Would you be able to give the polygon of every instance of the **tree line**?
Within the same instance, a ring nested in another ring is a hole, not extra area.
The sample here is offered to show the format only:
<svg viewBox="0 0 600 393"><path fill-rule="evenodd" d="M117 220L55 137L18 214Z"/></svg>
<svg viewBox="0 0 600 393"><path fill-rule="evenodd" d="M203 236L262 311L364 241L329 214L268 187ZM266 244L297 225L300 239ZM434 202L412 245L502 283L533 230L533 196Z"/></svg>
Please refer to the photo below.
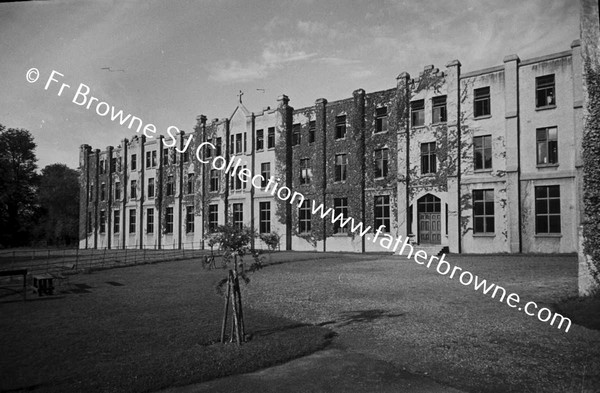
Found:
<svg viewBox="0 0 600 393"><path fill-rule="evenodd" d="M38 172L37 159L35 152L36 145L30 132L26 129L8 128L0 124L0 248L27 246L75 246L78 241L79 211L79 172L59 163L48 165Z"/></svg>

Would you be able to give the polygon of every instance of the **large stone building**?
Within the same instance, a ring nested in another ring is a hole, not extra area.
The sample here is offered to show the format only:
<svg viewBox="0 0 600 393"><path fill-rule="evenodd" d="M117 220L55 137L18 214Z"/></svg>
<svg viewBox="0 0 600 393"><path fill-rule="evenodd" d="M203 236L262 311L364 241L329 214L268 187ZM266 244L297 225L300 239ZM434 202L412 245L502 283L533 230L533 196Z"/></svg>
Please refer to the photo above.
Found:
<svg viewBox="0 0 600 393"><path fill-rule="evenodd" d="M441 70L429 65L415 78L402 72L391 89L368 93L359 88L349 98L331 102L321 98L309 107L292 109L289 98L281 95L275 108L252 113L240 102L229 118L209 121L201 115L193 133L149 139L140 134L116 146L96 151L84 144L79 155L82 178L81 203L81 248L201 248L209 230L227 221L252 227L258 233L275 232L281 235L281 249L328 251L381 251L378 245L342 226L311 212L312 200L374 228L384 225L385 231L395 236L414 235L416 243L446 247L451 252L479 253L552 252L576 252L581 218L582 60L579 40L568 50L528 60L509 54L499 66L463 73L460 61L451 61ZM240 180L199 161L195 151L202 142L211 142L216 149L201 149L201 157L223 156L225 163L235 157L253 173L273 178L306 198L303 205L289 204L265 189ZM255 247L265 247L257 237Z"/></svg>

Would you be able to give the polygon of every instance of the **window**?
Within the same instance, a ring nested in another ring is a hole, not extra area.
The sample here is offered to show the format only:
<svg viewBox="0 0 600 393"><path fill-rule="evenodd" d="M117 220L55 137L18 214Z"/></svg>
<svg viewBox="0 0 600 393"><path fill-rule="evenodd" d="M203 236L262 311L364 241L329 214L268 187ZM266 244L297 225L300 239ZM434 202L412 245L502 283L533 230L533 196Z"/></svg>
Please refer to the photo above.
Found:
<svg viewBox="0 0 600 393"><path fill-rule="evenodd" d="M490 92L490 87L484 87L482 88L474 89L474 117L488 116L491 115Z"/></svg>
<svg viewBox="0 0 600 393"><path fill-rule="evenodd" d="M261 234L266 233L270 233L271 229L270 224L271 226L271 217L270 202L259 202L259 231Z"/></svg>
<svg viewBox="0 0 600 393"><path fill-rule="evenodd" d="M390 232L390 196L375 196L374 201L374 228L377 230L381 225L385 226L384 232Z"/></svg>
<svg viewBox="0 0 600 393"><path fill-rule="evenodd" d="M87 232L90 233L92 232L93 228L92 217L92 213L90 212L88 212L87 217Z"/></svg>
<svg viewBox="0 0 600 393"><path fill-rule="evenodd" d="M242 135L243 134L239 133L235 135L235 154L239 154L243 152L242 147Z"/></svg>
<svg viewBox="0 0 600 393"><path fill-rule="evenodd" d="M114 187L114 196L115 200L120 200L121 198L121 186L120 182L115 182Z"/></svg>
<svg viewBox="0 0 600 393"><path fill-rule="evenodd" d="M163 150L163 157L162 162L163 160L163 165L169 165L169 150L170 149L166 148L164 149Z"/></svg>
<svg viewBox="0 0 600 393"><path fill-rule="evenodd" d="M229 147L229 151L231 155L235 154L235 135L230 135Z"/></svg>
<svg viewBox="0 0 600 393"><path fill-rule="evenodd" d="M313 143L315 142L316 126L316 121L310 121L309 124L309 131L308 129L309 135L309 143Z"/></svg>
<svg viewBox="0 0 600 393"><path fill-rule="evenodd" d="M167 207L166 209L165 224L165 233L173 233L174 212L174 208L172 207Z"/></svg>
<svg viewBox="0 0 600 393"><path fill-rule="evenodd" d="M187 148L182 154L183 157L182 160L184 163L189 161L189 151Z"/></svg>
<svg viewBox="0 0 600 393"><path fill-rule="evenodd" d="M147 151L146 154L146 168L152 168L156 166L156 152L155 150L153 151Z"/></svg>
<svg viewBox="0 0 600 393"><path fill-rule="evenodd" d="M292 129L292 146L295 146L300 144L301 142L301 124L293 124Z"/></svg>
<svg viewBox="0 0 600 393"><path fill-rule="evenodd" d="M105 160L101 159L103 160L99 160L99 172L100 174L104 174L105 173L105 169L106 165L105 164Z"/></svg>
<svg viewBox="0 0 600 393"><path fill-rule="evenodd" d="M266 188L269 179L271 175L270 174L270 163L261 163L261 177L262 175L261 184L261 188Z"/></svg>
<svg viewBox="0 0 600 393"><path fill-rule="evenodd" d="M136 210L134 209L130 209L129 212L129 233L135 233L136 231Z"/></svg>
<svg viewBox="0 0 600 393"><path fill-rule="evenodd" d="M242 167L238 167L231 178L231 188L236 191L240 191L245 189L246 185L246 182L241 179L239 175L241 171L241 170L246 168L246 164Z"/></svg>
<svg viewBox="0 0 600 393"><path fill-rule="evenodd" d="M102 235L103 234L106 232L106 212L103 210L101 210L100 213L100 227L99 231Z"/></svg>
<svg viewBox="0 0 600 393"><path fill-rule="evenodd" d="M340 116L336 116L336 134L335 139L340 139L345 138L346 134L346 128L347 130L346 123L346 116L344 115L338 115Z"/></svg>
<svg viewBox="0 0 600 393"><path fill-rule="evenodd" d="M337 217L341 215L341 220L337 220L334 224L334 234L348 233L348 229L346 226L342 227L340 221L348 217L348 209L347 198L334 198L334 216Z"/></svg>
<svg viewBox="0 0 600 393"><path fill-rule="evenodd" d="M233 221L233 225L239 229L243 229L243 204L241 203L233 203L232 206Z"/></svg>
<svg viewBox="0 0 600 393"><path fill-rule="evenodd" d="M194 232L194 206L186 206L186 233L190 233Z"/></svg>
<svg viewBox="0 0 600 393"><path fill-rule="evenodd" d="M187 176L187 189L186 187L187 194L193 194L194 192L194 183L195 177L194 173L188 173Z"/></svg>
<svg viewBox="0 0 600 393"><path fill-rule="evenodd" d="M426 174L435 173L437 169L436 168L436 162L437 164L436 155L436 142L431 142L429 143L421 143L421 174Z"/></svg>
<svg viewBox="0 0 600 393"><path fill-rule="evenodd" d="M335 156L335 181L345 181L347 177L347 155L345 154L339 154Z"/></svg>
<svg viewBox="0 0 600 393"><path fill-rule="evenodd" d="M299 208L299 233L306 233L311 231L311 224L312 212L310 206L310 200L304 200Z"/></svg>
<svg viewBox="0 0 600 393"><path fill-rule="evenodd" d="M259 151L264 149L264 130L261 129L256 131L256 150L260 150Z"/></svg>
<svg viewBox="0 0 600 393"><path fill-rule="evenodd" d="M174 195L174 184L173 175L169 175L168 177L167 175L166 190L166 194L167 196L171 196Z"/></svg>
<svg viewBox="0 0 600 393"><path fill-rule="evenodd" d="M100 200L103 201L106 199L106 185L105 183L101 183L100 192Z"/></svg>
<svg viewBox="0 0 600 393"><path fill-rule="evenodd" d="M137 181L135 180L131 180L130 189L130 199L134 199L137 198Z"/></svg>
<svg viewBox="0 0 600 393"><path fill-rule="evenodd" d="M411 102L411 121L412 127L422 126L425 124L424 107L424 100L419 100Z"/></svg>
<svg viewBox="0 0 600 393"><path fill-rule="evenodd" d="M110 171L110 173L115 173L113 172L117 171L117 162L118 162L116 157L112 157L114 158L111 158Z"/></svg>
<svg viewBox="0 0 600 393"><path fill-rule="evenodd" d="M216 204L211 204L213 205L209 205L208 220L208 228L211 232L216 230L218 226L218 205Z"/></svg>
<svg viewBox="0 0 600 393"><path fill-rule="evenodd" d="M216 145L215 143L216 151L216 156L221 156L222 154L222 139L223 138L220 137L216 138Z"/></svg>
<svg viewBox="0 0 600 393"><path fill-rule="evenodd" d="M473 218L474 224L473 229L473 233L495 233L494 199L494 191L491 189L487 190L473 190Z"/></svg>
<svg viewBox="0 0 600 393"><path fill-rule="evenodd" d="M152 208L148 208L147 211L146 230L147 233L154 233L154 209Z"/></svg>
<svg viewBox="0 0 600 393"><path fill-rule="evenodd" d="M95 199L94 186L92 183L90 186L90 192L89 199L92 201L96 200Z"/></svg>
<svg viewBox="0 0 600 393"><path fill-rule="evenodd" d="M537 165L550 165L558 163L558 158L557 127L550 127L548 128L536 129L537 160Z"/></svg>
<svg viewBox="0 0 600 393"><path fill-rule="evenodd" d="M113 213L113 233L119 233L120 231L120 210L115 210Z"/></svg>
<svg viewBox="0 0 600 393"><path fill-rule="evenodd" d="M205 158L211 158L212 156L212 147L211 149L210 145L206 145L205 150ZM206 141L207 143L212 144L212 139L210 138L209 137Z"/></svg>
<svg viewBox="0 0 600 393"><path fill-rule="evenodd" d="M550 75L542 76L536 78L536 107L540 108L541 107L553 106L556 105L555 92L555 78L554 74Z"/></svg>
<svg viewBox="0 0 600 393"><path fill-rule="evenodd" d="M149 178L148 181L148 198L154 198L155 194L155 185L154 178Z"/></svg>
<svg viewBox="0 0 600 393"><path fill-rule="evenodd" d="M446 96L441 96L432 98L432 112L433 118L432 120L434 124L439 123L443 123L447 122L447 115Z"/></svg>
<svg viewBox="0 0 600 393"><path fill-rule="evenodd" d="M375 178L382 178L388 176L388 166L389 148L384 148L375 150Z"/></svg>
<svg viewBox="0 0 600 393"><path fill-rule="evenodd" d="M300 167L301 173L300 180L300 184L310 184L312 180L312 171L310 162L310 158L300 159Z"/></svg>
<svg viewBox="0 0 600 393"><path fill-rule="evenodd" d="M536 233L539 234L561 233L560 197L560 186L557 185L553 186L535 186L535 199Z"/></svg>
<svg viewBox="0 0 600 393"><path fill-rule="evenodd" d="M136 154L132 154L131 157L131 171L133 171L137 170L137 156Z"/></svg>
<svg viewBox="0 0 600 393"><path fill-rule="evenodd" d="M269 129L268 127L268 134L267 147L270 149L275 147L275 129L274 127L270 127Z"/></svg>
<svg viewBox="0 0 600 393"><path fill-rule="evenodd" d="M219 190L219 175L218 170L212 169L210 172L210 192L218 192Z"/></svg>
<svg viewBox="0 0 600 393"><path fill-rule="evenodd" d="M474 161L474 170L486 170L492 168L492 138L489 134L488 136L481 136L473 138Z"/></svg>
<svg viewBox="0 0 600 393"><path fill-rule="evenodd" d="M375 130L376 133L382 132L386 132L388 128L388 122L387 107L383 106L385 107L376 108Z"/></svg>

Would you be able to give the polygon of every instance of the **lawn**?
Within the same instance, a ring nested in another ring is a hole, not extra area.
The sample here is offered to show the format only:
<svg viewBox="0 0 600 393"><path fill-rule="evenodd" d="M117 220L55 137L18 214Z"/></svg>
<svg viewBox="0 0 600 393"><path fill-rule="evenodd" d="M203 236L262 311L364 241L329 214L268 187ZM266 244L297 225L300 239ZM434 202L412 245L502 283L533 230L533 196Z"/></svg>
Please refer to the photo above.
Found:
<svg viewBox="0 0 600 393"><path fill-rule="evenodd" d="M51 297L29 296L25 303L16 295L0 291L0 349L0 391L26 390L56 392L90 392L94 391L135 392L150 391L177 385L208 380L227 375L255 370L313 352L328 344L332 332L322 327L301 325L291 320L256 309L245 308L246 330L253 338L239 349L235 344L214 343L219 336L223 302L215 293L215 283L226 274L223 270L210 271L202 270L199 260L162 263L107 270L74 276L69 286L61 289L70 291Z"/></svg>
<svg viewBox="0 0 600 393"><path fill-rule="evenodd" d="M257 273L249 289L249 305L295 320L328 327L339 334L337 342L349 349L391 362L399 368L430 377L446 385L473 392L600 392L600 332L576 324L566 333L463 285L457 280L442 276L402 257L339 255L336 260L299 262L273 266ZM470 256L448 255L446 260L519 294L524 301L536 301L540 307L553 307L558 301L577 295L577 261L575 256L556 256L544 255Z"/></svg>

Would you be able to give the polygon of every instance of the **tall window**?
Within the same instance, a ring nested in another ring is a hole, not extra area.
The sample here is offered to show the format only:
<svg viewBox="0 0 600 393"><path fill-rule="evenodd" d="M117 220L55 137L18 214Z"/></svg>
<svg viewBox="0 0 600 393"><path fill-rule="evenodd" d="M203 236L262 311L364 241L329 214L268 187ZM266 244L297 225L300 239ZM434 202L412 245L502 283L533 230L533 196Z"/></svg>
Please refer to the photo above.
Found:
<svg viewBox="0 0 600 393"><path fill-rule="evenodd" d="M106 212L103 210L101 210L100 213L100 233L105 233L106 231Z"/></svg>
<svg viewBox="0 0 600 393"><path fill-rule="evenodd" d="M377 229L381 226L385 226L384 232L390 232L390 197L387 195L383 196L375 196L374 201L374 228Z"/></svg>
<svg viewBox="0 0 600 393"><path fill-rule="evenodd" d="M561 233L560 195L560 186L556 185L552 186L535 186L535 211L536 221L535 225L536 229L536 233L540 234Z"/></svg>
<svg viewBox="0 0 600 393"><path fill-rule="evenodd" d="M146 168L152 168L156 166L156 161L157 157L156 154L156 150L152 150L154 151L147 151L146 154Z"/></svg>
<svg viewBox="0 0 600 393"><path fill-rule="evenodd" d="M137 181L135 180L131 180L130 187L130 199L134 199L137 198Z"/></svg>
<svg viewBox="0 0 600 393"><path fill-rule="evenodd" d="M271 175L270 174L270 163L261 163L261 177L262 175L261 184L261 188L265 188Z"/></svg>
<svg viewBox="0 0 600 393"><path fill-rule="evenodd" d="M310 200L305 199L299 208L299 233L306 233L311 231L311 225L312 213L310 205Z"/></svg>
<svg viewBox="0 0 600 393"><path fill-rule="evenodd" d="M165 224L165 233L173 233L174 221L174 208L172 207L167 207L166 209Z"/></svg>
<svg viewBox="0 0 600 393"><path fill-rule="evenodd" d="M301 142L301 124L293 124L292 129L292 146L295 146L300 144Z"/></svg>
<svg viewBox="0 0 600 393"><path fill-rule="evenodd" d="M274 127L270 127L269 129L268 127L267 146L270 149L275 147L275 129Z"/></svg>
<svg viewBox="0 0 600 393"><path fill-rule="evenodd" d="M147 211L146 230L147 233L154 233L154 208L148 208Z"/></svg>
<svg viewBox="0 0 600 393"><path fill-rule="evenodd" d="M148 181L148 196L149 198L153 198L155 195L155 185L154 178L149 178Z"/></svg>
<svg viewBox="0 0 600 393"><path fill-rule="evenodd" d="M164 148L163 151L163 158L162 160L164 166L169 165L169 150L168 148Z"/></svg>
<svg viewBox="0 0 600 393"><path fill-rule="evenodd" d="M261 129L256 131L256 150L263 150L264 148L264 130Z"/></svg>
<svg viewBox="0 0 600 393"><path fill-rule="evenodd" d="M106 199L106 185L105 183L101 183L100 192L100 200L103 201Z"/></svg>
<svg viewBox="0 0 600 393"><path fill-rule="evenodd" d="M335 156L335 181L345 181L347 178L347 155L345 154L339 154Z"/></svg>
<svg viewBox="0 0 600 393"><path fill-rule="evenodd" d="M474 117L488 116L491 114L490 89L489 87L484 87L482 88L474 89Z"/></svg>
<svg viewBox="0 0 600 393"><path fill-rule="evenodd" d="M205 158L211 158L212 156L212 149L210 145L207 145L205 148ZM207 138L206 142L212 144L212 138ZM214 144L213 145L214 147Z"/></svg>
<svg viewBox="0 0 600 393"><path fill-rule="evenodd" d="M189 161L189 149L186 149L182 154L182 160L184 163Z"/></svg>
<svg viewBox="0 0 600 393"><path fill-rule="evenodd" d="M167 196L171 196L174 195L174 182L173 175L169 175L167 176L166 187L166 194Z"/></svg>
<svg viewBox="0 0 600 393"><path fill-rule="evenodd" d="M101 159L103 160L99 160L99 174L103 174L107 171L105 169L106 167L105 160Z"/></svg>
<svg viewBox="0 0 600 393"><path fill-rule="evenodd" d="M550 75L542 76L536 78L536 107L541 107L552 106L556 105L555 90L555 78L554 73Z"/></svg>
<svg viewBox="0 0 600 393"><path fill-rule="evenodd" d="M348 209L347 198L334 198L334 213L335 217L342 216L342 220L348 217ZM340 222L341 220L337 220L334 224L334 234L344 233L348 233L348 229L347 226L342 227Z"/></svg>
<svg viewBox="0 0 600 393"><path fill-rule="evenodd" d="M243 204L241 203L234 203L233 205L232 203L233 224L236 228L242 229L243 227Z"/></svg>
<svg viewBox="0 0 600 393"><path fill-rule="evenodd" d="M131 157L131 163L130 167L131 171L133 171L137 170L137 156L136 154L132 154Z"/></svg>
<svg viewBox="0 0 600 393"><path fill-rule="evenodd" d="M210 174L210 192L218 192L219 190L219 174L218 170L214 169L211 169Z"/></svg>
<svg viewBox="0 0 600 393"><path fill-rule="evenodd" d="M115 173L113 172L117 171L117 165L118 161L116 157L113 157L111 158L110 173Z"/></svg>
<svg viewBox="0 0 600 393"><path fill-rule="evenodd" d="M411 123L413 127L419 126L423 126L425 124L424 107L424 100L417 100L410 103L411 109Z"/></svg>
<svg viewBox="0 0 600 393"><path fill-rule="evenodd" d="M316 120L315 122L314 120L309 122L309 131L308 129L309 137L309 143L311 143L315 142L316 126Z"/></svg>
<svg viewBox="0 0 600 393"><path fill-rule="evenodd" d="M436 142L432 142L428 143L421 143L421 174L427 174L436 172L437 161L436 154Z"/></svg>
<svg viewBox="0 0 600 393"><path fill-rule="evenodd" d="M216 152L216 156L221 156L222 154L222 139L223 138L220 137L216 138L216 144L215 142Z"/></svg>
<svg viewBox="0 0 600 393"><path fill-rule="evenodd" d="M338 115L340 116L336 116L335 123L336 121L336 132L335 136L337 140L338 139L345 138L347 129L346 122L346 115Z"/></svg>
<svg viewBox="0 0 600 393"><path fill-rule="evenodd" d="M242 141L243 135L240 133L239 133L235 135L235 154L239 154L243 152L242 147Z"/></svg>
<svg viewBox="0 0 600 393"><path fill-rule="evenodd" d="M473 137L474 164L474 170L484 170L492 168L492 137L489 135L485 136Z"/></svg>
<svg viewBox="0 0 600 393"><path fill-rule="evenodd" d="M443 123L447 122L447 115L446 96L440 96L432 98L432 113L433 117L432 119L433 123Z"/></svg>
<svg viewBox="0 0 600 393"><path fill-rule="evenodd" d="M389 148L379 149L375 150L375 178L380 178L388 176L388 170Z"/></svg>
<svg viewBox="0 0 600 393"><path fill-rule="evenodd" d="M120 200L121 198L121 183L119 182L115 182L114 187L114 196L115 200Z"/></svg>
<svg viewBox="0 0 600 393"><path fill-rule="evenodd" d="M194 232L194 206L186 206L186 233L190 233Z"/></svg>
<svg viewBox="0 0 600 393"><path fill-rule="evenodd" d="M536 130L537 158L537 164L539 165L558 164L558 152L557 129L556 127L550 127L548 128L541 128Z"/></svg>
<svg viewBox="0 0 600 393"><path fill-rule="evenodd" d="M119 233L120 231L120 210L115 210L113 213L113 233Z"/></svg>
<svg viewBox="0 0 600 393"><path fill-rule="evenodd" d="M383 132L387 131L388 127L388 120L387 107L383 106L385 107L376 108L375 130L376 133Z"/></svg>
<svg viewBox="0 0 600 393"><path fill-rule="evenodd" d="M218 226L218 205L216 204L211 204L210 206L209 204L208 221L208 228L210 232L211 232L216 230Z"/></svg>
<svg viewBox="0 0 600 393"><path fill-rule="evenodd" d="M187 194L193 194L194 192L194 183L195 177L194 173L188 173L187 176L187 189L186 187Z"/></svg>
<svg viewBox="0 0 600 393"><path fill-rule="evenodd" d="M245 189L246 183L245 181L242 181L239 175L242 169L246 168L246 164L242 167L238 167L238 168L234 173L234 175L235 176L231 177L231 188L236 191L240 191Z"/></svg>
<svg viewBox="0 0 600 393"><path fill-rule="evenodd" d="M135 233L136 231L136 209L130 209L129 212L129 233Z"/></svg>
<svg viewBox="0 0 600 393"><path fill-rule="evenodd" d="M300 184L310 184L312 180L312 172L310 160L309 158L305 158L300 160L300 167L301 173L300 180Z"/></svg>
<svg viewBox="0 0 600 393"><path fill-rule="evenodd" d="M270 202L259 202L259 231L261 234L266 233L271 233L271 215Z"/></svg>
<svg viewBox="0 0 600 393"><path fill-rule="evenodd" d="M473 233L495 233L494 194L494 189L489 189L487 190L473 190L473 218L474 224L473 229Z"/></svg>

